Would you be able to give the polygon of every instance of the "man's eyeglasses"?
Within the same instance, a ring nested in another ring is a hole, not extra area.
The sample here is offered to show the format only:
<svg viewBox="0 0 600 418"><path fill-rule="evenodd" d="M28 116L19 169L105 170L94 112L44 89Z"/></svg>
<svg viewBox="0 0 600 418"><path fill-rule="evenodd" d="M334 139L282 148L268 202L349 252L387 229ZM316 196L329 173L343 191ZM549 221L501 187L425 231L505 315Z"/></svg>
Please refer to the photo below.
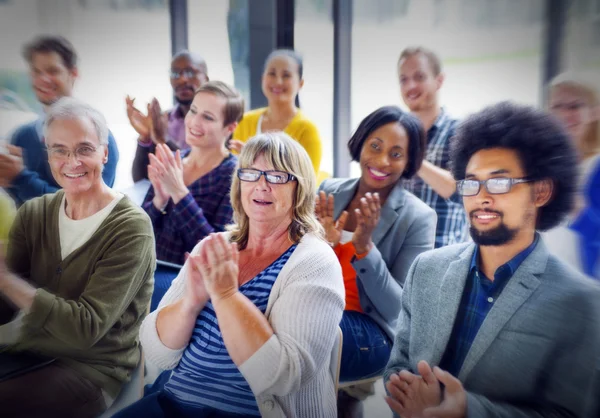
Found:
<svg viewBox="0 0 600 418"><path fill-rule="evenodd" d="M96 153L97 149L91 146L82 146L72 151L67 148L63 147L52 147L47 149L48 154L50 158L57 160L68 160L72 157L70 156L74 154L76 161L84 158L88 158L92 156Z"/></svg>
<svg viewBox="0 0 600 418"><path fill-rule="evenodd" d="M273 184L283 184L287 183L296 179L296 177L289 173L282 171L273 170L265 171L249 168L238 169L237 174L238 178L242 181L249 182L255 182L259 181L260 177L264 175L267 182Z"/></svg>
<svg viewBox="0 0 600 418"><path fill-rule="evenodd" d="M172 70L170 73L170 78L173 79L178 79L182 77L191 78L195 78L199 72L200 71L194 70L184 70L180 71Z"/></svg>
<svg viewBox="0 0 600 418"><path fill-rule="evenodd" d="M512 189L513 185L530 182L533 180L525 178L491 178L483 181L468 179L456 181L458 194L464 196L474 196L479 193L481 185L484 185L488 193L493 194L506 194Z"/></svg>

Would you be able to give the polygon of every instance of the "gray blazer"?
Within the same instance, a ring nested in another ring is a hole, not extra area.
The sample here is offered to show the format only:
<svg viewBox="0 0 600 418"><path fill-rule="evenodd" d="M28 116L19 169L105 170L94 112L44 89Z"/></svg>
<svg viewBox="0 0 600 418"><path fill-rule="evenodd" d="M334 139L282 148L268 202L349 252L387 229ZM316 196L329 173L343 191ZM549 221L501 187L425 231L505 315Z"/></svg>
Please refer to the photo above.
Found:
<svg viewBox="0 0 600 418"><path fill-rule="evenodd" d="M522 263L499 296L482 325L466 357L458 376L467 391L468 417L591 417L591 392L595 399L598 395L596 366L600 352L600 287L551 255L540 239L535 249ZM390 359L384 375L385 382L390 374L405 369L416 373L418 361L425 360L432 365L439 365L449 340L457 313L475 247L473 243L445 247L423 254L416 259L407 278L397 333Z"/></svg>
<svg viewBox="0 0 600 418"><path fill-rule="evenodd" d="M374 247L367 256L359 260L354 260L352 264L357 273L357 284L362 310L381 327L392 340L401 305L402 289L406 276L413 261L421 253L434 248L437 217L435 211L409 192L405 190L400 182L392 191L381 210L380 220L372 235ZM334 195L334 218L337 219L350 203L357 190L359 179L326 179L318 189Z"/></svg>

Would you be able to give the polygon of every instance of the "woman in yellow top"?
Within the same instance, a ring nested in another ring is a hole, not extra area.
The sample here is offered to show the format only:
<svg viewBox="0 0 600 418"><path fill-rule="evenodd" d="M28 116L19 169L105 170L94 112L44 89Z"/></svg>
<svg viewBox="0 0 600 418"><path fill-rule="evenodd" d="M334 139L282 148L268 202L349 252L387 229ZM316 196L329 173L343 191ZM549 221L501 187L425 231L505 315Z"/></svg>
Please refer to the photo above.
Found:
<svg viewBox="0 0 600 418"><path fill-rule="evenodd" d="M317 127L308 119L295 104L296 97L304 82L302 77L303 71L303 64L301 56L295 51L287 49L279 49L274 51L267 57L262 78L262 91L268 101L268 106L250 111L245 113L242 120L238 125L229 144L231 149L239 152L246 141L258 134L268 131L284 131L302 145L310 157L315 173L319 173L322 150L322 144Z"/></svg>

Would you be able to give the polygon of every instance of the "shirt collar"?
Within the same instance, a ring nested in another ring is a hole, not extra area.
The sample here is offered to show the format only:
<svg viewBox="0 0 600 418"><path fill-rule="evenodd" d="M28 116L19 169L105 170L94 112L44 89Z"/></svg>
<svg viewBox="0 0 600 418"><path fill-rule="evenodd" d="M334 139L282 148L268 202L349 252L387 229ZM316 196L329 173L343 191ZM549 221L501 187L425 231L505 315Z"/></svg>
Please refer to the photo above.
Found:
<svg viewBox="0 0 600 418"><path fill-rule="evenodd" d="M178 119L184 119L185 117L181 108L180 104L177 104L169 113L169 120Z"/></svg>
<svg viewBox="0 0 600 418"><path fill-rule="evenodd" d="M507 280L511 278L522 263L534 250L539 240L539 234L536 232L534 240L528 247L519 253L509 261L498 268L494 274L494 281L499 280ZM481 271L479 267L479 246L477 246L473 254L470 267L470 273L478 272L480 276L486 277Z"/></svg>
<svg viewBox="0 0 600 418"><path fill-rule="evenodd" d="M440 107L440 112L432 126L432 128L435 127L436 129L443 125L448 120L449 116L445 110L444 107Z"/></svg>

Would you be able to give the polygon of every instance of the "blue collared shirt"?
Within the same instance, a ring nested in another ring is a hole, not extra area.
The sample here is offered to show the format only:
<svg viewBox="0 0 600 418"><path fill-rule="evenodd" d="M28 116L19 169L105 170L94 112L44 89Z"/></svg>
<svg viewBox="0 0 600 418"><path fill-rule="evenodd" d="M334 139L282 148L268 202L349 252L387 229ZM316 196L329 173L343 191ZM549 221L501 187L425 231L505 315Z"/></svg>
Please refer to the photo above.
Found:
<svg viewBox="0 0 600 418"><path fill-rule="evenodd" d="M457 376L476 336L481 326L492 307L509 281L522 263L531 253L535 249L540 236L536 233L533 243L495 271L493 281L489 280L479 268L479 246L475 249L472 259L468 277L465 284L460 305L446 350L440 363L440 367L453 375Z"/></svg>

